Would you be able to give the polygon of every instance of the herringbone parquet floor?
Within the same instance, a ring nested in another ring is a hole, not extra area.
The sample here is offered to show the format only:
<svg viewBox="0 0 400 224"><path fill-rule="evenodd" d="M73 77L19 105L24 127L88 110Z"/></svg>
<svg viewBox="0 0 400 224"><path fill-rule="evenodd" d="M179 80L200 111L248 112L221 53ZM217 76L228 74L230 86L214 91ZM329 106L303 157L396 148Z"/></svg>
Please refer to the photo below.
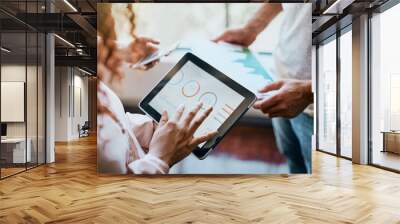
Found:
<svg viewBox="0 0 400 224"><path fill-rule="evenodd" d="M57 145L57 163L40 167L7 179L0 181L0 223L165 223L315 223L400 223L400 175L367 166L352 165L351 162L318 152L313 153L314 174L310 175L223 176L169 176L147 177L117 176L99 176L96 172L96 143L94 138L86 138L85 140Z"/></svg>

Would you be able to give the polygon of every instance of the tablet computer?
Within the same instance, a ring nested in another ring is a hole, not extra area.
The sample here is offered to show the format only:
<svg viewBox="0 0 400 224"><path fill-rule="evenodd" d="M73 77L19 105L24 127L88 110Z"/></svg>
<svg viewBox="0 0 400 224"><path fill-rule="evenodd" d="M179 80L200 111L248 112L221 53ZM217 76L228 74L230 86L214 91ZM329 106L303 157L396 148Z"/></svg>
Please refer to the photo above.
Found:
<svg viewBox="0 0 400 224"><path fill-rule="evenodd" d="M203 110L212 105L213 110L194 134L195 137L213 131L217 130L218 134L212 139L197 146L192 153L200 159L204 159L208 154L218 143L241 116L252 106L256 99L256 97L253 93L230 78L196 56L190 53L186 53L182 58L162 79L139 104L141 110L158 122L161 117L161 113L165 110L171 118L180 104L184 104L186 108L193 108L199 101L203 102Z"/></svg>

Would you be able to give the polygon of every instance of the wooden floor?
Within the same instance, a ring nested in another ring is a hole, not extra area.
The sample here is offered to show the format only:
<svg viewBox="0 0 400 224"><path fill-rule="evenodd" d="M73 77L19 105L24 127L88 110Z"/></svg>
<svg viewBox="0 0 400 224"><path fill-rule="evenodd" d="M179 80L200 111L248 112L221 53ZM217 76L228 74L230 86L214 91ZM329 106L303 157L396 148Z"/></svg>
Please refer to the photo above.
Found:
<svg viewBox="0 0 400 224"><path fill-rule="evenodd" d="M25 171L26 169L25 167L21 168L20 167L16 168L1 168L1 176L2 178L5 177L21 172Z"/></svg>
<svg viewBox="0 0 400 224"><path fill-rule="evenodd" d="M57 163L40 167L0 181L0 223L185 223L386 223L400 223L400 175L368 166L353 165L348 161L318 152L313 153L313 175L300 175L284 176L280 175L252 176L165 176L158 177L100 176L96 173L96 143L94 138L87 138L81 141L57 145Z"/></svg>

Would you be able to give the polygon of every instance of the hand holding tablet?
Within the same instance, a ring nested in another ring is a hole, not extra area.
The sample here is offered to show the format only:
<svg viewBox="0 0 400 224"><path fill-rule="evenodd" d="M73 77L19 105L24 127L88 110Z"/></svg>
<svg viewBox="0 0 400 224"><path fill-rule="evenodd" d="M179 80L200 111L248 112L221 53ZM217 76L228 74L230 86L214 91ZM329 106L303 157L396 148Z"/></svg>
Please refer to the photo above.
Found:
<svg viewBox="0 0 400 224"><path fill-rule="evenodd" d="M162 111L166 111L170 117L172 116L181 103L187 108L194 108L201 101L203 106L199 110L203 111L210 107L214 109L193 134L195 138L214 131L219 133L209 141L199 144L193 152L199 159L204 159L207 155L217 144L234 124L248 109L254 103L256 98L254 94L205 62L191 53L187 53L168 73L144 99L140 102L139 106L142 110L156 121L160 120Z"/></svg>

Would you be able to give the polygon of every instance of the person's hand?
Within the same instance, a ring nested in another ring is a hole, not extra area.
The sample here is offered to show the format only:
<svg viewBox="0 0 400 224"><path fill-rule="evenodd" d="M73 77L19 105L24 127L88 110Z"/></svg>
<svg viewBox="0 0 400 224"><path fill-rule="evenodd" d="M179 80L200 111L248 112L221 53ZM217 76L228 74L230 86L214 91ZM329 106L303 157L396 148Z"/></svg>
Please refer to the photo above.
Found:
<svg viewBox="0 0 400 224"><path fill-rule="evenodd" d="M129 45L127 55L126 53L126 60L131 63L136 63L140 61L140 60L157 51L159 49L155 46L159 44L159 42L153 39L144 37L137 37L133 43ZM145 70L149 69L155 65L160 61L158 60L157 60L147 64L140 68L140 69Z"/></svg>
<svg viewBox="0 0 400 224"><path fill-rule="evenodd" d="M181 160L188 156L197 145L201 143L209 140L216 136L217 132L216 131L207 133L196 138L192 136L195 132L212 111L211 107L202 112L200 115L196 116L202 107L202 103L199 103L197 106L185 115L183 115L185 110L184 106L180 106L172 119L168 119L168 114L164 111L149 146L149 154L153 155L167 163L170 167Z"/></svg>
<svg viewBox="0 0 400 224"><path fill-rule="evenodd" d="M257 37L257 33L256 32L252 32L249 28L244 27L244 28L233 29L227 30L222 34L218 37L213 40L215 42L225 42L233 44L241 45L247 47L253 43Z"/></svg>
<svg viewBox="0 0 400 224"><path fill-rule="evenodd" d="M269 84L260 90L261 93L266 93L275 90L277 91L270 97L260 100L255 103L253 107L260 110L270 118L276 117L280 117L291 118L295 117L302 112L307 106L313 102L313 97L310 80L301 80L288 79L282 80Z"/></svg>

